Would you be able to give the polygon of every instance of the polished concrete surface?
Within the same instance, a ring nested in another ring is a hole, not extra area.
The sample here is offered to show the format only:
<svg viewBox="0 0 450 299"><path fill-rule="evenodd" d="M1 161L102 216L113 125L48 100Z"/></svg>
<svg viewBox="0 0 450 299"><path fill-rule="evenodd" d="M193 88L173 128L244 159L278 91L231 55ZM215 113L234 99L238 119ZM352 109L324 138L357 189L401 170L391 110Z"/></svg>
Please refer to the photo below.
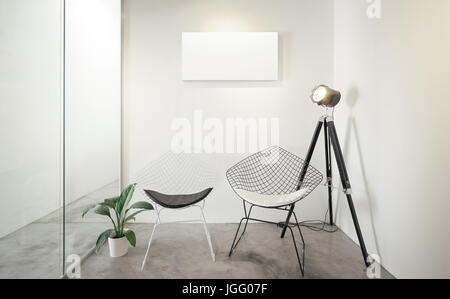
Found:
<svg viewBox="0 0 450 299"><path fill-rule="evenodd" d="M61 224L57 223L33 223L5 237L0 240L0 279L18 279L22 278L29 279L49 279L62 277L62 233ZM87 252L94 244L99 231L109 224L103 223L73 223L67 233L67 250L68 256L74 252ZM72 240L83 240L76 243Z"/></svg>
<svg viewBox="0 0 450 299"><path fill-rule="evenodd" d="M58 210L0 239L0 279L11 278L58 278L62 276L63 247L62 218L62 210ZM83 219L81 218L82 210L87 206L118 194L119 182L113 182L73 202L66 207L66 226L65 230L66 238L66 256L76 254L81 256L87 253L95 244L98 234L110 227L110 221L104 217L91 213Z"/></svg>
<svg viewBox="0 0 450 299"><path fill-rule="evenodd" d="M138 240L136 248L131 248L126 256L119 258L110 258L107 246L98 254L91 255L81 267L82 278L98 279L103 278L120 278L129 279L133 278L210 279L264 279L301 278L291 237L289 233L284 240L280 238L281 229L273 225L259 224L250 224L244 237L231 258L228 254L237 224L212 224L208 225L212 238L213 246L216 253L216 262L212 263L206 238L202 226L194 224L175 224L159 226L153 241L150 254L144 272L140 269L152 228L152 224L133 224L129 227L135 231ZM314 232L305 228L303 230L306 243L306 257L305 278L353 278L362 279L367 278L366 271L359 247L341 231L331 234L323 232ZM383 269L381 278L395 278Z"/></svg>
<svg viewBox="0 0 450 299"><path fill-rule="evenodd" d="M259 224L250 224L244 237L231 258L228 254L237 226L236 224L208 224L216 256L216 263L211 262L209 249L202 226L194 224L176 224L159 226L153 242L149 258L143 273L140 269L152 228L152 224L132 224L128 226L135 231L137 236L137 248L131 248L126 256L114 259L109 257L108 246L104 247L100 253L91 255L83 264L81 268L82 278L239 278L247 279L282 278L301 278L290 233L284 239L280 239L280 228L273 225ZM0 239L0 278L59 278L62 273L62 238L61 211L57 211L5 237ZM303 228L306 244L306 259L305 278L366 278L366 271L359 248L356 244L340 231L332 234L321 232L315 232ZM92 193L69 205L66 210L66 256L73 254L83 255L93 247L99 233L110 227L110 223L100 216L89 213L85 220L81 218L81 212L85 206L116 194L116 186L112 184ZM394 278L389 273L383 270L381 278Z"/></svg>

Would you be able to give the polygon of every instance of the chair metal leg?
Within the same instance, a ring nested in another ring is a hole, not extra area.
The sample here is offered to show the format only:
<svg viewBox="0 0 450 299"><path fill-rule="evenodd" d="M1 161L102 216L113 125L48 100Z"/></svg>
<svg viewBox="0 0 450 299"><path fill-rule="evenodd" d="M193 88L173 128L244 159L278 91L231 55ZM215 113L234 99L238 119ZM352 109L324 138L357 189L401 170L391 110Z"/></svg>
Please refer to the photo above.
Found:
<svg viewBox="0 0 450 299"><path fill-rule="evenodd" d="M155 234L156 229L159 224L159 221L154 225L153 230L150 237L147 250L144 259L142 263L141 270L142 271L143 271L147 260L152 242L154 234Z"/></svg>
<svg viewBox="0 0 450 299"><path fill-rule="evenodd" d="M285 236L286 230L290 222L291 217L294 212L295 206L295 204L292 204L290 207L288 215L285 222L285 226L284 226L282 231L281 238L284 238Z"/></svg>
<svg viewBox="0 0 450 299"><path fill-rule="evenodd" d="M239 243L245 232L249 220L254 221L270 224L274 224L282 228L290 231L293 241L294 247L296 254L301 274L304 278L305 264L305 251L306 245L302 231L296 215L292 208L288 209L274 208L275 209L286 211L289 211L290 214L294 216L296 223L294 226L289 223L285 223L284 221L280 223L259 219L251 218L251 213L254 206L253 204L250 209L248 215L245 206L244 202L245 217L241 219L233 241L233 243L229 254L230 258ZM297 226L301 238L302 244L302 252L300 257L298 248L293 229L291 229L295 226ZM239 232L242 225L243 221L246 221L246 223L243 231L238 239Z"/></svg>
<svg viewBox="0 0 450 299"><path fill-rule="evenodd" d="M252 205L249 210L249 213L247 214L246 206L244 201L244 208L245 216L247 217L242 218L240 222L233 241L229 254L229 257L231 257L234 251L238 245L246 231L251 213L254 206ZM241 227L242 223L245 219L246 222L243 231L240 236L236 243L236 240Z"/></svg>
<svg viewBox="0 0 450 299"><path fill-rule="evenodd" d="M156 231L157 226L164 224L185 223L203 223L204 230L206 235L211 255L213 262L215 262L215 254L212 246L211 237L207 228L205 215L204 214L204 203L203 206L197 205L191 206L186 208L191 208L196 207L200 209L201 213L201 219L188 221L170 222L162 222L160 217L160 213L164 210L164 208L158 209L156 204L155 209L157 213L157 220L153 228L149 241L148 246L143 262L142 261L141 271L143 271L150 251L150 249L154 235Z"/></svg>
<svg viewBox="0 0 450 299"><path fill-rule="evenodd" d="M232 256L234 250L239 242L242 236L241 234L241 237L239 239L238 243L236 243L236 239L240 230L240 228L242 224L243 221L246 220L248 221L248 218L242 218L240 222L234 238L229 254L229 257L231 257L231 254Z"/></svg>
<svg viewBox="0 0 450 299"><path fill-rule="evenodd" d="M300 234L301 238L303 243L305 243L304 239L300 226L298 219L294 211L293 213L296 223L296 225Z"/></svg>
<svg viewBox="0 0 450 299"><path fill-rule="evenodd" d="M292 217L293 215L295 220L295 224L287 223L282 222L277 224L284 229L289 229L291 233L299 265L302 276L304 277L305 261L305 243L306 245L304 238L298 219L294 210L290 209L288 210ZM302 258L300 259L298 251L297 243L296 242L294 233L292 229L295 225L297 227L301 238L302 244Z"/></svg>
<svg viewBox="0 0 450 299"><path fill-rule="evenodd" d="M298 254L297 247L295 245L296 249L297 256L302 274L303 278L304 277L305 259L305 242L304 237L302 233L298 219L295 212L293 212L293 213L299 233L301 237L302 243L302 260L303 262L300 261ZM295 241L294 239L294 245L295 243L296 244Z"/></svg>
<svg viewBox="0 0 450 299"><path fill-rule="evenodd" d="M294 245L294 246L296 253L300 270L303 277L304 277L305 261L305 245L304 240L302 243L302 257L300 260L298 249L295 238L294 233L291 227L289 225L288 229L290 230ZM300 233L302 232L301 231L299 227ZM302 238L303 241L303 238L302 234L301 233ZM298 225L296 226L300 227Z"/></svg>
<svg viewBox="0 0 450 299"><path fill-rule="evenodd" d="M201 212L203 221L203 225L204 229L206 235L210 250L211 256L214 263L215 261L215 254L212 245L211 238L209 232L207 228L206 221L204 213L203 208L200 207Z"/></svg>

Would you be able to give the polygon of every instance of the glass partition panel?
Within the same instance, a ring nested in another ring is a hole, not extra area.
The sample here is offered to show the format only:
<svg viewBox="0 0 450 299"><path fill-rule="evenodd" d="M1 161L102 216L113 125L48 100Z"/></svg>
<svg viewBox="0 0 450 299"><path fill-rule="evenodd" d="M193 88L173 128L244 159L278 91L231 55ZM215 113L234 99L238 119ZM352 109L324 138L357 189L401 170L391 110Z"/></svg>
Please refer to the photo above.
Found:
<svg viewBox="0 0 450 299"><path fill-rule="evenodd" d="M0 141L0 187L2 191L0 215L0 278L59 278L64 272L66 258L74 255L81 258L92 252L98 235L111 225L107 219L92 213L82 219L81 214L84 207L120 194L121 102L121 0L0 0Z"/></svg>
<svg viewBox="0 0 450 299"><path fill-rule="evenodd" d="M62 96L61 83L62 6L60 0L0 0L0 191L0 278L58 278L62 275L61 168L61 100Z"/></svg>
<svg viewBox="0 0 450 299"><path fill-rule="evenodd" d="M91 212L82 219L82 212L85 207L118 195L120 191L121 110L121 0L66 0L65 46L65 167L66 206L65 211L65 249L66 257L74 254L83 257L93 248L99 234L112 226L109 219Z"/></svg>

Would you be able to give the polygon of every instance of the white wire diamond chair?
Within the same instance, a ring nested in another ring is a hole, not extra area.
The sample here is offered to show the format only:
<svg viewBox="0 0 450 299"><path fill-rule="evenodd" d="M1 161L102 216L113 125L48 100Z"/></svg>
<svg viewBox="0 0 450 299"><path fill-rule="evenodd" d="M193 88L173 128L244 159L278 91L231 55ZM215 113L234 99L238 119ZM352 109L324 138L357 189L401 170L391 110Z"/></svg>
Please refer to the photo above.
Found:
<svg viewBox="0 0 450 299"><path fill-rule="evenodd" d="M138 173L135 179L140 195L150 200L155 208L157 219L150 237L146 253L140 270L143 270L150 252L151 246L157 227L163 224L184 223L202 223L213 262L215 262L215 256L209 232L207 228L204 210L206 199L212 191L216 179L213 171L209 166L203 155L187 154L177 154L168 152L156 160L150 163ZM195 209L199 209L200 215L200 219L165 222L161 222L161 213L168 210L174 210Z"/></svg>
<svg viewBox="0 0 450 299"><path fill-rule="evenodd" d="M273 224L283 228L282 237L283 239L287 228L291 233L299 266L302 276L304 276L305 254L305 243L301 229L296 215L294 209L296 203L309 195L323 180L323 175L316 169L309 165L305 165L304 160L280 147L274 146L252 155L243 160L232 167L227 171L227 178L234 192L242 199L244 209L245 217L241 219L229 253L230 258L246 231L248 222L251 221ZM271 209L275 209L288 212L288 216L287 220L279 223L258 219L252 218L251 214L254 207ZM300 258L293 230L297 226L302 242L302 258ZM244 220L245 222L244 228L239 238L237 238ZM291 224L290 219L293 214L296 223ZM246 209L249 203L250 208Z"/></svg>

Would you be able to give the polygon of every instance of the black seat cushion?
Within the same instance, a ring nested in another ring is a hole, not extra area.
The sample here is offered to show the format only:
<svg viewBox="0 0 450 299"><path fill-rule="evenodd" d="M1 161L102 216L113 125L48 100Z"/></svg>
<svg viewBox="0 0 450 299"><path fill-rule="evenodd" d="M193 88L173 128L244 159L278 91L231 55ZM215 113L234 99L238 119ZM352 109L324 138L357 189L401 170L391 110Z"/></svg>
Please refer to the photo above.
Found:
<svg viewBox="0 0 450 299"><path fill-rule="evenodd" d="M158 204L166 208L174 209L187 207L195 204L205 199L211 192L214 188L209 188L199 193L188 195L169 195L150 190L144 190L147 195L152 200Z"/></svg>

